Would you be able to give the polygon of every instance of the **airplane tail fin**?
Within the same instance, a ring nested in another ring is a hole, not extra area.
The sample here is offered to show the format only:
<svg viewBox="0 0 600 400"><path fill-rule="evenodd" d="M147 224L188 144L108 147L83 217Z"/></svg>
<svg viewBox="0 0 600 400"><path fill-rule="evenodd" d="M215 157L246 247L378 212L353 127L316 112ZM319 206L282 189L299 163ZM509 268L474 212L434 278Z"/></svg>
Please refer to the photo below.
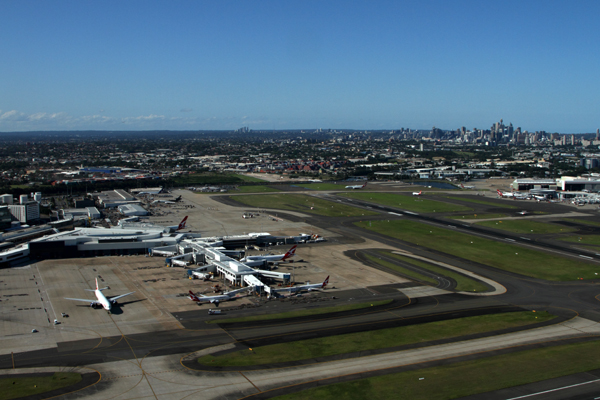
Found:
<svg viewBox="0 0 600 400"><path fill-rule="evenodd" d="M96 284L96 290L99 290L98 278L97 277L95 278Z"/></svg>
<svg viewBox="0 0 600 400"><path fill-rule="evenodd" d="M418 191L420 192L417 194L421 195L422 193L422 191Z"/></svg>
<svg viewBox="0 0 600 400"><path fill-rule="evenodd" d="M461 182L461 188L464 189L465 188L463 184Z"/></svg>
<svg viewBox="0 0 600 400"><path fill-rule="evenodd" d="M363 188L367 186L367 181L365 181L365 182L362 186Z"/></svg>
<svg viewBox="0 0 600 400"><path fill-rule="evenodd" d="M185 216L178 226L177 230L185 229L186 222L188 218L188 216Z"/></svg>
<svg viewBox="0 0 600 400"><path fill-rule="evenodd" d="M329 280L329 276L327 276L327 277L324 281L322 285L322 288L325 288L327 285Z"/></svg>
<svg viewBox="0 0 600 400"><path fill-rule="evenodd" d="M497 188L497 192L499 196L502 196L502 192L498 189Z"/></svg>
<svg viewBox="0 0 600 400"><path fill-rule="evenodd" d="M189 292L189 296L190 300L195 301L200 301L200 300L191 290Z"/></svg>
<svg viewBox="0 0 600 400"><path fill-rule="evenodd" d="M295 245L287 252L286 252L282 259L282 261L286 260L286 259L294 256L296 251L297 245Z"/></svg>

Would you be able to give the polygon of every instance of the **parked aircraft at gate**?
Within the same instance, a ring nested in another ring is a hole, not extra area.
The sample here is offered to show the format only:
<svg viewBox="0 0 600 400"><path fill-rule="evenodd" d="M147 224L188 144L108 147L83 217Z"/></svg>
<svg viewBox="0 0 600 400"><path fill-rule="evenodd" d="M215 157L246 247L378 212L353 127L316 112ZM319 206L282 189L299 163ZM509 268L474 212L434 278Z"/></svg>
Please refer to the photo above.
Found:
<svg viewBox="0 0 600 400"><path fill-rule="evenodd" d="M219 303L222 301L227 301L235 298L237 294L243 291L246 291L250 288L246 287L244 288L235 290L222 294L224 295L209 296L205 296L201 294L195 295L190 289L188 298L193 301L197 303L202 303L209 302L214 304L218 307Z"/></svg>
<svg viewBox="0 0 600 400"><path fill-rule="evenodd" d="M329 280L329 276L327 276L327 277L322 283L316 284L309 284L297 286L290 287L283 289L277 289L273 292L282 293L288 292L293 293L298 292L304 290L311 291L324 290L327 285Z"/></svg>
<svg viewBox="0 0 600 400"><path fill-rule="evenodd" d="M87 291L93 291L96 296L96 300L73 298L64 298L68 300L78 301L82 301L90 303L90 306L94 308L99 305L101 306L110 313L112 306L113 305L117 304L117 300L121 298L130 295L136 292L130 292L125 294L114 296L107 297L101 292L104 290L109 288L107 287L100 289L98 284L98 280L96 277L96 289L84 289Z"/></svg>
<svg viewBox="0 0 600 400"><path fill-rule="evenodd" d="M244 257L239 261L243 263L249 261L265 261L270 262L285 261L290 258L294 256L296 251L297 245L294 245L289 251L284 254L268 255L264 255L250 256Z"/></svg>
<svg viewBox="0 0 600 400"><path fill-rule="evenodd" d="M181 222L177 225L172 226L168 226L166 227L170 232L174 232L180 230L185 229L186 224L188 217L189 216L185 216Z"/></svg>
<svg viewBox="0 0 600 400"><path fill-rule="evenodd" d="M528 197L529 196L519 192L503 192L498 189L497 188L497 192L500 197L518 199L527 199Z"/></svg>

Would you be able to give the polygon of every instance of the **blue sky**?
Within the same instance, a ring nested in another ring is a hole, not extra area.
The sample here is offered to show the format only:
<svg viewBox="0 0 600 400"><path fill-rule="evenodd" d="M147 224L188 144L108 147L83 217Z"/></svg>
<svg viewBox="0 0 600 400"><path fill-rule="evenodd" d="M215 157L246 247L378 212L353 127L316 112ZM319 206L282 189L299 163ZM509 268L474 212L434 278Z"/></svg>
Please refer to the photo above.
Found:
<svg viewBox="0 0 600 400"><path fill-rule="evenodd" d="M336 128L372 129L429 128L488 128L501 118L523 129L565 133L594 132L600 125L600 34L598 1L463 1L457 0L373 1L256 1L53 1L0 1L0 131L59 130L235 129L245 126L255 129Z"/></svg>

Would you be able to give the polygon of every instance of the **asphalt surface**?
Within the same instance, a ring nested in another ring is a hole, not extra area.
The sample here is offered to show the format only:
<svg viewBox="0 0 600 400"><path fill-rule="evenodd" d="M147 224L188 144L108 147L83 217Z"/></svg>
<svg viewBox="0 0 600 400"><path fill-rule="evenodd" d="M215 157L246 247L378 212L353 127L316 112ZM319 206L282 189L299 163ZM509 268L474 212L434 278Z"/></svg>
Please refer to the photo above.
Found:
<svg viewBox="0 0 600 400"><path fill-rule="evenodd" d="M289 219L297 219L342 234L336 242L355 243L368 238L433 260L455 265L498 282L506 287L506 293L492 298L476 297L452 294L414 300L408 299L396 290L387 292L385 287L335 293L343 301L351 298L358 302L373 298L374 292L379 294L378 299L391 298L395 301L388 307L372 310L340 313L336 315L307 317L270 323L215 326L204 322L209 318L204 311L180 313L176 316L185 329L143 334L103 338L102 343L94 340L60 343L57 348L20 353L0 358L0 369L61 365L71 366L107 363L115 361L187 353L223 344L234 343L238 346L259 346L266 343L280 343L314 337L416 323L499 311L532 310L548 311L564 320L577 315L595 321L600 321L597 297L600 293L600 288L596 282L550 282L526 277L461 259L358 228L352 224L360 218L293 217L288 215ZM444 226L474 234L504 240L509 239L517 244L535 246L544 251L558 252L573 258L575 263L583 255L594 260L600 260L594 252L575 249L562 242L543 239L532 240L498 231L466 225L459 222L404 212L400 210L351 200L349 204L372 208L382 212L381 219L404 218ZM598 382L553 392L545 398L590 398L591 393L598 393ZM563 381L552 380L531 385L527 388L515 389L524 392L555 386ZM452 289L456 284L445 277L436 276L439 288ZM564 205L549 204L542 207L548 212L564 212ZM496 392L471 398L506 398L503 393ZM411 367L419 368L440 364L431 362ZM580 373L577 377L565 377L565 382L581 379ZM584 377L589 380L595 375L590 373ZM302 309L307 304L301 303L295 306ZM385 370L378 375L397 371ZM320 380L319 385L328 383ZM360 257L358 253L350 256Z"/></svg>

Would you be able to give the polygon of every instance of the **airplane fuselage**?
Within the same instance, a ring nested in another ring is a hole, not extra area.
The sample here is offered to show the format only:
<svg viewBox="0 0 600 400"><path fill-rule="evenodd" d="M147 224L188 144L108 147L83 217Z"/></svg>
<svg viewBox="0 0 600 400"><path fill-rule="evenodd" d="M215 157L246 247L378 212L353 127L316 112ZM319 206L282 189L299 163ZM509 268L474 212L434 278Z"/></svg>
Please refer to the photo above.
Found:
<svg viewBox="0 0 600 400"><path fill-rule="evenodd" d="M97 289L94 292L98 301L98 303L106 310L111 312L111 308L112 304L106 297L102 292L101 290Z"/></svg>

